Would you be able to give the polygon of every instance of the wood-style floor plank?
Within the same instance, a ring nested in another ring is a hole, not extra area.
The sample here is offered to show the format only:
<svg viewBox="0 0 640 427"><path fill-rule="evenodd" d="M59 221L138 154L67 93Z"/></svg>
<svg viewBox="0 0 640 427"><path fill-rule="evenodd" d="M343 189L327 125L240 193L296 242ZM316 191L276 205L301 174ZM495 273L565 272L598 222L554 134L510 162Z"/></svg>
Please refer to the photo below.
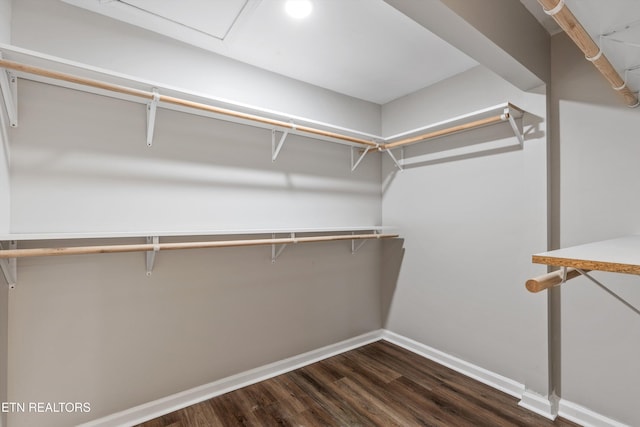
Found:
<svg viewBox="0 0 640 427"><path fill-rule="evenodd" d="M137 427L182 427L289 426L293 427L336 426L392 426L477 427L481 426L504 427L536 427L549 426L572 427L577 425L561 418L552 421L519 407L515 398L386 341L373 343L256 384L240 389L144 423Z"/></svg>

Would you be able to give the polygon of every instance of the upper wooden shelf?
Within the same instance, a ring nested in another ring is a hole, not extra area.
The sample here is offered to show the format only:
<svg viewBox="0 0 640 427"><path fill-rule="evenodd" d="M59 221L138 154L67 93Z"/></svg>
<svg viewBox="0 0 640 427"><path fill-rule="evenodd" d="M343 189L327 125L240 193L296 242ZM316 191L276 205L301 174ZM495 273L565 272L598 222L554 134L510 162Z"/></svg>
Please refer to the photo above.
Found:
<svg viewBox="0 0 640 427"><path fill-rule="evenodd" d="M270 234L289 234L294 233L298 234L321 233L343 233L369 231L381 232L393 230L393 227L371 226L362 225L346 227L302 228L245 229L212 229L208 230L204 229L196 230L154 230L110 232L111 231L99 232L74 232L42 233L18 233L0 234L0 241L21 241L54 240L97 239L124 238L140 238L154 236L164 237L197 236L240 236Z"/></svg>
<svg viewBox="0 0 640 427"><path fill-rule="evenodd" d="M10 71L17 77L135 102L147 104L149 109L147 121L147 145L152 145L155 113L157 107L207 116L222 120L282 131L281 142L275 148L275 134L272 135L272 157L274 161L288 133L298 134L316 139L339 143L367 149L356 163L352 149L352 171L369 150L388 152L393 157L390 150L434 138L502 122L508 122L522 145L524 141L521 127L514 120L522 118L524 110L508 102L496 105L386 137L363 132L306 118L276 112L160 85L101 69L29 51L12 46L0 44L0 67ZM4 82L7 89L2 92L12 116L12 126L17 126L17 102L4 94L11 92L9 82Z"/></svg>

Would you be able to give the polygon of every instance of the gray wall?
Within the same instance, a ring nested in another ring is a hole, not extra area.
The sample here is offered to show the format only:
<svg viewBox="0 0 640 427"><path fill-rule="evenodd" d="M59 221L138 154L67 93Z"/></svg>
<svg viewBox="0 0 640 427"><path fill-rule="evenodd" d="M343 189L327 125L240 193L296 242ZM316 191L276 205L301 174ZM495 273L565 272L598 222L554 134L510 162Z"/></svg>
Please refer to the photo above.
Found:
<svg viewBox="0 0 640 427"><path fill-rule="evenodd" d="M0 43L10 44L11 39L11 29L12 7L12 0L0 0Z"/></svg>
<svg viewBox="0 0 640 427"><path fill-rule="evenodd" d="M3 402L7 401L7 359L8 351L7 347L8 321L8 289L5 283L4 278L0 278L0 401ZM5 141L0 131L0 234L9 232L9 205L10 201L9 190L9 184L8 141ZM0 43L9 43L11 38L11 0L0 0ZM6 414L0 414L0 427L6 425ZM0 112L7 123L3 105Z"/></svg>
<svg viewBox="0 0 640 427"><path fill-rule="evenodd" d="M158 255L152 276L146 277L143 253L20 260L18 287L11 292L9 303L9 399L13 401L90 401L91 413L40 417L36 414L10 414L11 426L66 426L102 416L380 328L380 244L370 242L352 256L349 242L289 246L274 265L269 247L164 252ZM11 131L12 146L11 191L11 232L242 229L290 227L341 227L381 224L380 192L381 164L378 156L367 157L354 173L350 172L348 147L290 135L276 163L271 162L270 131L159 109L153 148L145 147L145 106L23 80L20 84L20 127ZM380 132L380 107L249 67L58 2L26 0L14 4L13 25L15 45L185 89L375 133ZM20 246L67 245L68 241L34 242ZM168 57L182 65L166 67Z"/></svg>
<svg viewBox="0 0 640 427"><path fill-rule="evenodd" d="M627 108L615 92L565 35L561 34L552 38L552 161L552 235L554 247L565 247L640 232L640 200L636 197L640 190L640 170L636 161L640 155L637 127L639 110ZM637 355L640 350L640 316L584 278L578 278L562 286L561 371L562 397L630 425L640 425L637 402L640 371L637 367ZM595 277L634 306L640 309L640 289L637 277L606 273L595 273Z"/></svg>
<svg viewBox="0 0 640 427"><path fill-rule="evenodd" d="M549 35L521 3L508 0L494 0L474 1L470 2L465 0L442 0L446 5L466 20L488 38L507 52L513 58L529 70L536 74L541 81L548 82L550 77ZM522 89L532 89L532 87L525 87ZM490 67L490 63L485 65Z"/></svg>
<svg viewBox="0 0 640 427"><path fill-rule="evenodd" d="M384 106L383 113L385 134L392 134L399 129L415 127L428 116L433 122L508 101L526 110L524 126L527 133L524 149L520 147L507 123L410 146L404 152L409 166L402 172L396 172L390 161L383 160L383 223L397 224L405 241L405 253L396 283L385 283L386 328L524 384L528 389L543 395L547 394L546 300L529 295L523 287L527 278L545 272L544 267L531 265L530 254L546 250L546 95L521 91L482 67L476 68Z"/></svg>
<svg viewBox="0 0 640 427"><path fill-rule="evenodd" d="M544 396L548 390L546 295L527 294L522 283L546 269L530 264L530 255L547 248L547 125L551 131L551 246L559 247L640 232L636 194L638 177L637 110L628 110L564 35L552 38L551 117L547 121L545 88L524 93L482 66L381 107L255 69L56 1L22 0L13 4L13 44L204 94L386 135L509 100L525 110L526 147L520 148L507 125L494 126L407 148L407 170L396 174L389 159L368 158L354 174L348 173L348 150L342 146L315 143L299 137L290 138L277 163L270 163L269 132L161 110L153 149L145 147L143 106L26 82L21 84L20 128L12 131L11 231L73 231L300 226L341 226L380 223L400 226L406 251L396 243L385 248L384 286L380 288L380 245L367 244L353 257L346 243L289 247L274 265L268 248L161 252L152 277L144 277L144 256L131 254L21 260L19 282L9 301L11 400L91 400L90 415L41 419L13 416L14 425L67 425L103 415L372 330L381 326L520 382ZM639 376L633 355L638 352L637 315L582 278L562 286L561 329L561 397L631 425L640 424L635 408ZM484 50L507 65L494 71L520 87L545 77L544 38L530 28L524 36L535 34L535 56L505 60L508 50L524 51L515 39L506 44L501 28L480 38L466 37L468 55L489 37L495 45ZM466 2L432 0L435 9L468 17L467 34L479 33L494 16L467 15ZM604 273L598 276L633 305L640 305L635 279ZM391 4L435 25L422 1L387 0ZM0 226L9 227L9 208L0 212ZM0 196L8 199L8 179L0 179ZM0 311L7 303L7 293L0 294ZM529 67L529 72L515 76L509 73ZM91 43L76 34L92 34Z"/></svg>
<svg viewBox="0 0 640 427"><path fill-rule="evenodd" d="M144 254L103 255L20 260L18 287L11 291L9 310L9 398L16 402L90 401L91 413L64 415L10 414L11 426L63 426L98 417L380 328L379 246L373 242L352 256L349 242L289 246L274 265L269 248L160 252L152 277L145 277ZM11 132L13 151L11 175L12 232L243 229L290 227L339 227L380 224L380 159L373 155L351 173L348 147L291 136L275 164L270 157L270 131L164 110L159 113L153 148L147 148L144 139L144 106L33 82L21 81L21 124ZM46 245L66 246L66 241L21 243L21 247Z"/></svg>
<svg viewBox="0 0 640 427"><path fill-rule="evenodd" d="M222 378L380 328L378 263L380 250L376 243L368 244L351 256L349 242L288 246L275 264L271 263L269 247L164 252L159 254L152 277L145 277L144 254L122 254L33 259L21 262L18 287L11 293L10 318L10 399L14 401L73 402L91 402L91 413L66 415L10 414L10 426L68 426L126 409Z"/></svg>
<svg viewBox="0 0 640 427"><path fill-rule="evenodd" d="M379 157L370 155L355 172L351 173L349 147L296 136L289 137L276 163L271 161L271 131L182 113L159 109L152 148L146 146L145 106L29 81L21 81L21 123L11 134L13 145L11 178L12 194L12 232L83 232L108 231L254 229L329 227L380 224L379 195Z"/></svg>
<svg viewBox="0 0 640 427"><path fill-rule="evenodd" d="M10 149L9 142L4 139L3 132L0 131L0 207L0 233L7 233L9 230L9 180L8 178ZM11 0L0 0L0 43L9 44L11 39L11 19L12 15ZM0 105L0 112L3 122L8 125L8 120L5 109L4 104Z"/></svg>

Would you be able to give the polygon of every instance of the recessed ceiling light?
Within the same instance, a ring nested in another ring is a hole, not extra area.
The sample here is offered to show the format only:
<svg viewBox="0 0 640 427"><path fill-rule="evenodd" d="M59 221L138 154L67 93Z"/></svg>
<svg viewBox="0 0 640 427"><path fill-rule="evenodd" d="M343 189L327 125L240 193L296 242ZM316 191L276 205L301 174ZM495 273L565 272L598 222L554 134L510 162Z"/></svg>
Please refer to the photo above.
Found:
<svg viewBox="0 0 640 427"><path fill-rule="evenodd" d="M311 12L313 7L310 0L287 0L285 5L285 9L288 15L296 19L301 19L307 17Z"/></svg>

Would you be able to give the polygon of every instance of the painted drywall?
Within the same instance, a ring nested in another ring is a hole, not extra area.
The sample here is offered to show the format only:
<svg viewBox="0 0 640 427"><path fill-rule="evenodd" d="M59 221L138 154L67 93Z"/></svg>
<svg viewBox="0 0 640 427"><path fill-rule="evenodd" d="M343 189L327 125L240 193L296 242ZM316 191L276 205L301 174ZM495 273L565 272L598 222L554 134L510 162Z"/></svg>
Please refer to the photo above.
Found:
<svg viewBox="0 0 640 427"><path fill-rule="evenodd" d="M10 294L9 400L21 402L88 402L92 412L65 414L9 414L11 426L66 426L93 419L250 369L380 328L379 243L368 243L352 256L349 242L287 247L275 264L271 263L271 247L171 252L158 255L152 277L146 277L143 254L34 259L20 263L18 288ZM289 136L276 163L271 161L271 131L159 109L153 147L145 147L145 106L22 80L20 84L20 128L12 130L12 232L178 230L337 227L380 224L380 156L369 156L352 174L348 146L315 142L303 137ZM29 49L194 92L379 134L381 107L256 69L59 2L24 0L13 5L13 45ZM30 242L62 246L69 242Z"/></svg>
<svg viewBox="0 0 640 427"><path fill-rule="evenodd" d="M554 247L563 247L611 238L640 232L640 202L636 196L640 190L640 171L635 160L640 156L637 131L640 110L627 108L619 96L563 33L552 37L552 77L551 104L552 242ZM561 393L562 397L629 425L640 425L640 414L637 409L638 386L640 379L636 356L640 350L640 316L587 280L578 278L561 287ZM637 309L640 308L640 289L637 277L606 273L594 273L595 277Z"/></svg>
<svg viewBox="0 0 640 427"><path fill-rule="evenodd" d="M21 0L13 5L12 36L13 45L156 82L163 86L171 86L200 94L255 106L375 134L380 132L380 109L379 105L356 99L269 72L193 47L145 30L58 1L40 0Z"/></svg>
<svg viewBox="0 0 640 427"><path fill-rule="evenodd" d="M0 106L0 126L3 126L0 130L0 233L8 233L10 228L10 185L9 181L10 159L10 153L11 151L9 133L9 122L3 102Z"/></svg>
<svg viewBox="0 0 640 427"><path fill-rule="evenodd" d="M549 35L520 2L508 0L474 1L442 0L385 0L385 1L457 48L522 90L531 90L548 81L549 75Z"/></svg>
<svg viewBox="0 0 640 427"><path fill-rule="evenodd" d="M271 131L167 110L158 110L153 147L146 146L145 106L24 80L21 84L21 125L11 132L13 149L11 178L12 192L12 232L68 232L166 230L182 229L191 230L301 228L318 228L380 224L379 197L380 172L378 155L366 158L354 173L350 170L350 147L289 135L276 163L271 161Z"/></svg>
<svg viewBox="0 0 640 427"><path fill-rule="evenodd" d="M7 386L8 326L8 289L4 277L0 277L0 402L7 402ZM10 224L9 216L10 212L9 161L9 141L5 140L4 133L0 130L0 234L4 233L8 233ZM0 0L0 43L10 43L11 37L11 10L12 0ZM0 413L0 427L6 426L6 413ZM8 123L4 109L4 106L0 106L0 112L4 123Z"/></svg>
<svg viewBox="0 0 640 427"><path fill-rule="evenodd" d="M0 43L4 43L9 44L11 40L11 28L12 6L12 0L0 0Z"/></svg>
<svg viewBox="0 0 640 427"><path fill-rule="evenodd" d="M8 336L8 284L5 280L4 275L0 274L0 402L7 402L7 380ZM8 233L10 225L10 190L9 181L8 142L3 139L2 132L0 132L0 233ZM6 426L6 413L0 413L0 427ZM4 114L4 111L0 111L0 114Z"/></svg>
<svg viewBox="0 0 640 427"><path fill-rule="evenodd" d="M9 168L10 147L4 131L0 130L0 233L7 233L9 230ZM11 33L11 0L0 0L0 43L10 43ZM2 126L8 127L8 120L3 102L0 108L0 120Z"/></svg>
<svg viewBox="0 0 640 427"><path fill-rule="evenodd" d="M379 256L378 242L369 242L355 255L351 255L349 242L288 246L275 264L271 263L271 247L235 248L213 250L171 251L159 254L152 276L145 277L144 254L114 254L25 260L20 267L20 285L11 293L10 370L10 400L22 402L89 402L90 413L56 414L10 414L10 426L66 426L97 418L225 377L328 345L378 328L380 324L377 268Z"/></svg>
<svg viewBox="0 0 640 427"><path fill-rule="evenodd" d="M8 328L8 295L9 289L3 278L0 278L0 402L8 402ZM0 427L7 425L7 414L3 412L0 416Z"/></svg>
<svg viewBox="0 0 640 427"><path fill-rule="evenodd" d="M66 426L102 416L380 328L379 243L368 243L352 256L350 242L288 246L275 264L271 262L271 247L160 252L152 276L146 277L143 253L20 260L18 287L11 291L9 310L9 400L19 402L90 402L91 412L66 414L9 414L11 426ZM290 136L276 162L271 161L271 131L165 110L159 111L153 147L145 146L145 106L133 103L29 81L20 82L20 126L12 131L12 232L243 229L337 227L380 224L380 157L368 156L354 173L350 169L349 147ZM19 243L23 247L46 245L66 246L66 241Z"/></svg>
<svg viewBox="0 0 640 427"><path fill-rule="evenodd" d="M383 106L383 130L386 135L420 125L426 117L435 122L508 101L524 109L525 145L521 148L507 122L406 147L404 155L407 166L403 172L397 172L389 159L383 162L383 223L397 226L405 239L404 252L386 257L390 271L397 271L397 276L385 274L384 295L385 328L522 383L530 390L543 395L547 395L547 317L546 298L529 294L524 287L526 279L545 272L544 267L531 265L530 255L547 248L546 133L546 95L543 87L540 94L523 92L482 66Z"/></svg>
<svg viewBox="0 0 640 427"><path fill-rule="evenodd" d="M548 82L550 78L550 66L549 49L550 37L547 32L521 2L508 0L493 0L481 2L471 2L463 0L442 0L445 4L472 25L493 42L505 50L512 57L538 76L541 81Z"/></svg>

